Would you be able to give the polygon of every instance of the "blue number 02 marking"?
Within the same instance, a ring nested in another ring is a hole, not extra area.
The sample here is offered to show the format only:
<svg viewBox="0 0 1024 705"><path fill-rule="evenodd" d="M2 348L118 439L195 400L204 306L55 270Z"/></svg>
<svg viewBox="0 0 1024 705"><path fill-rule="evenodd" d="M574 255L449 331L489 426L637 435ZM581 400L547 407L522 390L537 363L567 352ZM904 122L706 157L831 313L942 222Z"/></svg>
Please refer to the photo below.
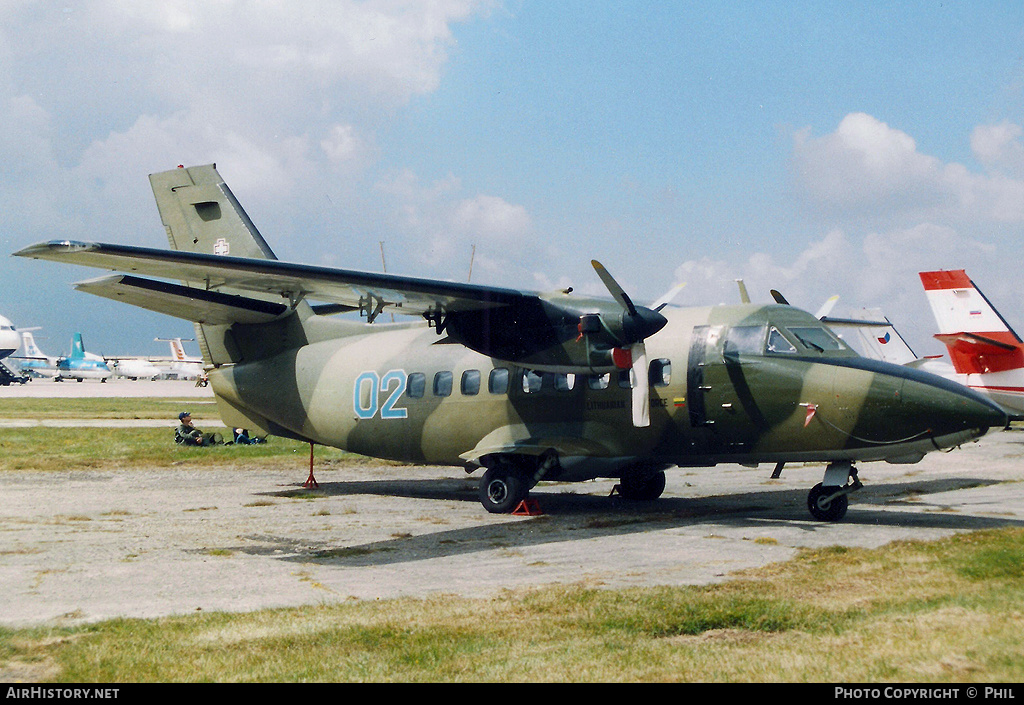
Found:
<svg viewBox="0 0 1024 705"><path fill-rule="evenodd" d="M404 370L391 370L381 377L375 372L371 371L361 373L355 380L353 398L353 407L358 419L373 419L379 411L381 419L403 419L408 417L408 410L403 407L394 407L402 394L406 391L408 376ZM365 385L369 385L369 393L364 403L363 390ZM379 403L382 395L388 395L383 403Z"/></svg>
<svg viewBox="0 0 1024 705"><path fill-rule="evenodd" d="M408 410L405 408L395 408L395 404L401 395L405 392L408 378L405 370L392 370L385 374L380 383L380 391L386 393L392 382L398 382L395 389L381 406L380 413L382 419L403 419L408 417Z"/></svg>

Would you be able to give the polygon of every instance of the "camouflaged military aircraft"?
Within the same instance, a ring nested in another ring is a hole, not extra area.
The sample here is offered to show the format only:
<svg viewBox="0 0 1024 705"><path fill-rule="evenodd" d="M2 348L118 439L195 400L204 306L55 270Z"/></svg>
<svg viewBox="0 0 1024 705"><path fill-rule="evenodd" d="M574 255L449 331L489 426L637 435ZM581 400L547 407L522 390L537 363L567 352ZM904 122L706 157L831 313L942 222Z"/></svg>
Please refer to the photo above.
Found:
<svg viewBox="0 0 1024 705"><path fill-rule="evenodd" d="M846 514L849 493L861 487L855 462L914 463L930 451L954 447L1007 424L1006 413L980 394L937 376L858 356L813 315L786 304L691 307L637 305L601 264L592 263L611 298L581 297L567 290L544 293L288 263L277 259L213 165L170 170L149 177L172 250L57 240L31 246L14 254L122 272L76 284L79 290L193 321L221 416L227 425L383 458L484 470L478 495L486 510L498 513L514 512L538 481L618 478L622 497L652 501L664 492L666 468L734 463L750 466L794 462L826 462L823 480L808 493L808 508L817 520L838 521ZM412 315L407 322L383 322L384 313ZM352 311L352 321L331 314Z"/></svg>

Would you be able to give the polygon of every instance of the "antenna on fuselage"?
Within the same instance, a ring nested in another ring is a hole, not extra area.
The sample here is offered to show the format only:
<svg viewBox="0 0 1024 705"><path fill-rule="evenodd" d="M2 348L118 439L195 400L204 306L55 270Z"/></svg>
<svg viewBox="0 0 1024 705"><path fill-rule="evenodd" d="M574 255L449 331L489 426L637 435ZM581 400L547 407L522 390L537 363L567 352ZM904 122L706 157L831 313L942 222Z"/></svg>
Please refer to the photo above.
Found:
<svg viewBox="0 0 1024 705"><path fill-rule="evenodd" d="M387 273L386 259L385 257L384 240L379 241L380 250L382 263L383 273ZM391 315L391 321L394 322L395 321L393 312Z"/></svg>

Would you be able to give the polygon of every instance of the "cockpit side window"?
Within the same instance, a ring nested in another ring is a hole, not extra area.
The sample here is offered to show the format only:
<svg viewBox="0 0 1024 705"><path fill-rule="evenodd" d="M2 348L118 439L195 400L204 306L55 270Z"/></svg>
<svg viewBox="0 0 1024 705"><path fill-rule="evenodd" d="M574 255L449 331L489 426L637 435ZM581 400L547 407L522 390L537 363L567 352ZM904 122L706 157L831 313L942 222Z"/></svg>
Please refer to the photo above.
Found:
<svg viewBox="0 0 1024 705"><path fill-rule="evenodd" d="M766 349L767 353L795 354L797 351L796 347L785 338L778 329L773 326L769 332Z"/></svg>
<svg viewBox="0 0 1024 705"><path fill-rule="evenodd" d="M845 344L836 337L827 329L823 327L789 327L790 332L793 333L804 346L812 350L820 352L843 350L846 348Z"/></svg>
<svg viewBox="0 0 1024 705"><path fill-rule="evenodd" d="M728 332L723 347L724 356L733 358L741 354L753 354L760 355L764 353L765 326L733 326Z"/></svg>

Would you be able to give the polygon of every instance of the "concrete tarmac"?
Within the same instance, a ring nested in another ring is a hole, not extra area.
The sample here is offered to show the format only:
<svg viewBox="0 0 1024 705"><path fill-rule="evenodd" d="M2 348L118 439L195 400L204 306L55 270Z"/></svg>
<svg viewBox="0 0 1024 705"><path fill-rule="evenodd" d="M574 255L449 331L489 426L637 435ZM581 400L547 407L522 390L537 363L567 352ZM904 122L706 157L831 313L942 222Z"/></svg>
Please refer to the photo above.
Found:
<svg viewBox="0 0 1024 705"><path fill-rule="evenodd" d="M807 490L822 479L823 466L788 466L779 480L770 479L772 466L670 469L665 495L655 502L633 503L611 495L615 481L541 485L532 492L543 514L532 516L489 515L476 499L479 472L469 477L456 468L316 464L317 490L304 489L309 456L282 461L279 467L202 469L188 466L64 472L7 472L0 474L0 625L77 624L115 617L154 617L214 610L237 611L445 593L475 597L559 583L611 588L647 585L695 585L727 580L738 571L792 558L800 549L835 545L876 547L899 539L935 539L959 532L1024 524L1024 432L994 431L980 441L948 453L933 453L916 465L860 464L863 489L853 495L847 519L834 525L812 520L806 507Z"/></svg>
<svg viewBox="0 0 1024 705"><path fill-rule="evenodd" d="M164 397L187 398L208 398L213 401L213 391L208 387L197 387L195 381L185 380L132 380L117 378L102 382L94 380L56 382L50 379L38 378L23 384L14 384L0 387L0 401L4 398L87 398ZM0 409L0 416L4 415Z"/></svg>

